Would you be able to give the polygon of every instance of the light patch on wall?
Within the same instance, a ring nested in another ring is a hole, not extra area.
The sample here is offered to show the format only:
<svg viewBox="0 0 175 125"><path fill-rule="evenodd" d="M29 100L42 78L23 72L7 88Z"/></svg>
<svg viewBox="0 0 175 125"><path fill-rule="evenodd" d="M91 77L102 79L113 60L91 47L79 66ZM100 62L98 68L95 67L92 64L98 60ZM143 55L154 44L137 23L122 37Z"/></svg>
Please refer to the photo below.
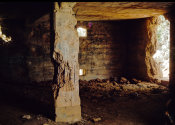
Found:
<svg viewBox="0 0 175 125"><path fill-rule="evenodd" d="M87 29L80 27L77 28L78 36L81 37L86 37L87 35Z"/></svg>
<svg viewBox="0 0 175 125"><path fill-rule="evenodd" d="M0 25L0 38L6 42L9 42L13 39L11 37L7 37L6 35L2 33L2 27Z"/></svg>
<svg viewBox="0 0 175 125"><path fill-rule="evenodd" d="M81 76L85 75L85 69L79 69L79 75Z"/></svg>

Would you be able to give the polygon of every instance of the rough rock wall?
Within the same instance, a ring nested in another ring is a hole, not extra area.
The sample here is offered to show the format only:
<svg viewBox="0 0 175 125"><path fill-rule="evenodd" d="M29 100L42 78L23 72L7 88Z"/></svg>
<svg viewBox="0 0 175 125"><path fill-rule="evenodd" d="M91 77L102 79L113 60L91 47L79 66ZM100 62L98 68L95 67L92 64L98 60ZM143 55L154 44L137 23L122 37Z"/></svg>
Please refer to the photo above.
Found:
<svg viewBox="0 0 175 125"><path fill-rule="evenodd" d="M146 49L148 41L149 41L148 36L147 28L146 19L140 19L136 20L131 20L127 25L127 36L125 39L125 40L127 44L127 76L131 78L135 77L136 78L144 80L148 80L149 78L147 72L147 66L145 61L146 55Z"/></svg>
<svg viewBox="0 0 175 125"><path fill-rule="evenodd" d="M35 22L27 20L13 19L12 20L8 19L3 22L3 28L8 29L2 32L7 35L12 37L12 41L8 43L1 44L0 47L0 80L1 78L0 85L0 94L7 98L11 100L13 94L13 100L17 101L18 99L21 100L21 104L25 105L29 105L30 108L35 107L39 111L45 114L49 117L53 118L53 114L54 108L54 101L52 88L51 84L53 79L54 67L51 61L50 48L50 18L48 13L35 21ZM0 38L0 43L4 43L3 42ZM27 104L24 103L27 102Z"/></svg>
<svg viewBox="0 0 175 125"><path fill-rule="evenodd" d="M126 29L125 24L123 21L96 21L88 22L90 21L86 22L78 22L77 27L83 27L87 29L87 37L81 37L79 38L80 42L80 46L79 59L80 69L85 69L86 73L85 72L85 76L80 76L80 79L85 80L95 79L98 78L103 79L117 76L121 76L125 74L126 72L125 68L126 60L126 47L124 39L127 35L125 32Z"/></svg>
<svg viewBox="0 0 175 125"><path fill-rule="evenodd" d="M147 30L148 34L147 32L148 37L146 50L145 53L146 51L146 56L145 60L147 67L147 73L149 78L152 79L161 78L162 76L162 71L161 73L159 65L155 62L155 60L153 59L153 55L156 53L157 45L157 35L156 37L157 33L157 27L159 24L159 22L158 17L151 17L153 18L148 18L146 23L147 25Z"/></svg>
<svg viewBox="0 0 175 125"><path fill-rule="evenodd" d="M77 3L74 8L75 12L77 12L77 16L76 16L79 21L89 21L108 20L121 20L134 19L145 18L163 14L167 12L169 9L174 3L172 2L132 2L134 1L126 2L118 2L120 1L114 2L103 2L97 1L99 2L77 2Z"/></svg>
<svg viewBox="0 0 175 125"><path fill-rule="evenodd" d="M78 34L75 28L77 21L72 10L72 7L76 4L74 3L63 2L59 5L56 1L55 3L54 16L54 20L55 40L54 45L53 58L56 64L55 68L59 72L55 72L57 76L57 80L55 84L54 92L55 104L55 111L56 119L55 117L56 122L75 122L81 120L81 109L80 105L79 88L79 66L78 61L79 43Z"/></svg>
<svg viewBox="0 0 175 125"><path fill-rule="evenodd" d="M32 22L29 23L28 20L18 20L20 19L5 20L3 23L3 27L8 30L6 31L12 38L12 42L10 42L6 44L0 45L0 51L1 65L0 76L2 81L15 82L27 83L28 82L35 82L48 81L53 79L54 67L51 61L50 54L50 19L49 14L48 14Z"/></svg>
<svg viewBox="0 0 175 125"><path fill-rule="evenodd" d="M128 52L127 55L128 65L127 63L128 68L127 69L128 77L135 77L141 79L151 81L149 80L153 80L160 79L162 76L162 72L160 68L160 65L153 59L153 55L155 54L158 47L157 41L158 43L157 36L157 28L161 21L158 17L151 17L151 18L136 20L134 20L129 23L128 24L128 36L126 40L127 42L127 48Z"/></svg>
<svg viewBox="0 0 175 125"><path fill-rule="evenodd" d="M4 42L1 38L0 43L1 43L0 48L0 76L1 82L18 82L27 81L28 77L28 75L25 58L26 57L28 48L27 47L25 42L26 40L24 32L25 21L24 20L16 19L12 20L8 19L10 20L6 20L1 23L2 27L2 31L8 36L10 36L12 37L12 41L8 43L4 43ZM24 77L21 77L22 76Z"/></svg>

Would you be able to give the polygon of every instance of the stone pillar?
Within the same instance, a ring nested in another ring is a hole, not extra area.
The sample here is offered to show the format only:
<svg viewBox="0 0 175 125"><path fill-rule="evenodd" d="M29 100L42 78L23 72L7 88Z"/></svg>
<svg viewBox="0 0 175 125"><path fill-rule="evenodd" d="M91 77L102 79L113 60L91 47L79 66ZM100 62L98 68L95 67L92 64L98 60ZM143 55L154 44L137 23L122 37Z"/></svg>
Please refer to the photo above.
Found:
<svg viewBox="0 0 175 125"><path fill-rule="evenodd" d="M75 2L61 2L59 5L56 1L54 4L54 24L55 40L54 45L53 58L57 65L58 66L54 67L58 69L57 78L57 83L54 89L55 109L55 116L56 114L55 121L58 122L64 122L73 123L81 120L81 109L80 105L79 88L79 65L78 61L79 45L79 39L78 34L75 28L77 21L75 17L72 9L75 4Z"/></svg>

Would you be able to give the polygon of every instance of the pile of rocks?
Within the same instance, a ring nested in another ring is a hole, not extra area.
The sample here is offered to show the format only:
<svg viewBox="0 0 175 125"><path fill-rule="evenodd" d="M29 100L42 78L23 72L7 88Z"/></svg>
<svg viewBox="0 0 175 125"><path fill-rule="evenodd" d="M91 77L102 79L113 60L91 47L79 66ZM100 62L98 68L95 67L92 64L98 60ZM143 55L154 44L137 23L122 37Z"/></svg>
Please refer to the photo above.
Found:
<svg viewBox="0 0 175 125"><path fill-rule="evenodd" d="M88 81L82 80L80 80L80 95L85 96L102 97L107 97L107 98L115 96L122 96L143 94L155 94L165 92L169 91L168 90L168 88L164 86L154 83L138 80L134 78L130 80L124 77L119 77L121 78L102 79L96 79Z"/></svg>

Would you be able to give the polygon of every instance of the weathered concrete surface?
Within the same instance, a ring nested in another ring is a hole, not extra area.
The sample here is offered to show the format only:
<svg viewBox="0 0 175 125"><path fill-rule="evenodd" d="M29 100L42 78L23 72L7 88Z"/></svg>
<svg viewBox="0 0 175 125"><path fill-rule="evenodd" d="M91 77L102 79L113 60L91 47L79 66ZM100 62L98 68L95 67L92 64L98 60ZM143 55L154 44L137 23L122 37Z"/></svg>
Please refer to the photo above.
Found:
<svg viewBox="0 0 175 125"><path fill-rule="evenodd" d="M74 8L74 10L76 13L76 18L79 20L88 21L107 20L115 20L128 19L145 18L164 14L168 12L170 7L175 3L173 2L77 2L77 3Z"/></svg>
<svg viewBox="0 0 175 125"><path fill-rule="evenodd" d="M70 3L62 2L59 7L57 2L56 4L55 2L54 16L55 39L53 57L55 61L58 66L57 82L58 82L54 89L55 105L56 122L71 122L69 123L75 122L81 120L81 109L80 105L79 88L79 67L78 60L79 44L79 40L77 31L75 30L75 26L77 22L76 18L73 15L72 7L76 4L74 3Z"/></svg>
<svg viewBox="0 0 175 125"><path fill-rule="evenodd" d="M124 73L126 73L125 69L127 60L126 55L126 44L124 40L124 36L126 35L125 28L125 26L126 22L122 21L93 21L90 22L88 21L84 22L78 22L77 27L83 27L87 29L87 37L80 37L80 44L79 61L80 69L85 69L85 75L80 77L81 80L89 80L97 78L104 79L102 78L107 78L124 75Z"/></svg>

